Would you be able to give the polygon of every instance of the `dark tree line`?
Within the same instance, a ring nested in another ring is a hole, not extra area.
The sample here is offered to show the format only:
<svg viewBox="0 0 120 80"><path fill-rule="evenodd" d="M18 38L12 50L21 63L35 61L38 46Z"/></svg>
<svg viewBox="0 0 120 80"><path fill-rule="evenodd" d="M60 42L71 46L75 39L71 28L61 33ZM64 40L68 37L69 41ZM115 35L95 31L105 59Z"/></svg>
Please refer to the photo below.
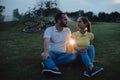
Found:
<svg viewBox="0 0 120 80"><path fill-rule="evenodd" d="M31 9L29 7L29 9L25 14L21 15L19 13L18 9L15 9L13 12L14 16L20 18L22 15L24 18L28 17L26 18L31 18L41 16L45 17L48 16L54 16L56 13L61 12L62 12L58 7L58 3L57 1L59 0L39 0L39 1L36 5L36 6ZM85 10L79 10L79 11L68 13L67 11L67 14L71 19L76 21L76 19L80 16L84 16L88 17L90 21L94 21L105 22L120 22L120 13L116 11L116 12L107 13L103 12L99 12L96 16L92 11L86 12L83 11Z"/></svg>
<svg viewBox="0 0 120 80"><path fill-rule="evenodd" d="M88 17L90 21L94 21L105 22L120 22L120 13L116 11L114 12L108 13L110 14L103 12L99 12L98 15L94 15L94 13L90 11L91 12L86 12L86 13L82 10L79 11L70 13L67 13L69 17L70 17L74 20L75 20L80 16L84 16Z"/></svg>
<svg viewBox="0 0 120 80"><path fill-rule="evenodd" d="M13 11L13 15L18 18L35 18L40 16L44 17L49 16L54 16L56 13L61 12L62 12L58 7L58 3L57 1L59 0L38 0L41 1L37 3L36 6L32 7L34 8L29 8L29 10L23 14L20 14L18 9L14 9ZM99 12L96 16L92 11L86 12L83 11L85 10L80 10L78 11L69 13L71 12L66 12L67 14L71 19L76 21L76 19L80 16L84 16L88 17L90 21L94 21L105 22L120 22L120 13L116 11L116 12L107 13L103 12ZM2 12L3 12L5 8L4 6L0 6L0 16L2 16Z"/></svg>
<svg viewBox="0 0 120 80"><path fill-rule="evenodd" d="M111 12L110 14L102 12L101 11L98 15L98 21L102 21L111 22L120 22L120 13L118 12Z"/></svg>

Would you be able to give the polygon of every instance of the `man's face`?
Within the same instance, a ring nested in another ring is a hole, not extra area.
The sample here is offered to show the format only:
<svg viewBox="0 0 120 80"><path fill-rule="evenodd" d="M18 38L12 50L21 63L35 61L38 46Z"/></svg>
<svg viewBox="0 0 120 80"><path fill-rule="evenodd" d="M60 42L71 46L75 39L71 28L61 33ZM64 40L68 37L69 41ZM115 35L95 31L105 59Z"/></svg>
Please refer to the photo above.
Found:
<svg viewBox="0 0 120 80"><path fill-rule="evenodd" d="M60 23L61 27L69 27L67 26L68 20L67 19L67 15L62 15L62 20L61 18Z"/></svg>

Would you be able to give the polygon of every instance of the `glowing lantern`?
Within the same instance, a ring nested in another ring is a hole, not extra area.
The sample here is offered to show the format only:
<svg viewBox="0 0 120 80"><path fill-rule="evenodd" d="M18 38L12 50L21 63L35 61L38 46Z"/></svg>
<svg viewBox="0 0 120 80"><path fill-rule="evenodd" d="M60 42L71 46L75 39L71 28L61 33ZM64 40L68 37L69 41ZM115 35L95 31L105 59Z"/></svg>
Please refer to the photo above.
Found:
<svg viewBox="0 0 120 80"><path fill-rule="evenodd" d="M71 53L75 51L74 49L75 41L75 40L71 38L69 41L68 46L68 52L72 52Z"/></svg>
<svg viewBox="0 0 120 80"><path fill-rule="evenodd" d="M75 40L74 39L70 39L69 43L72 45L76 44L75 43Z"/></svg>

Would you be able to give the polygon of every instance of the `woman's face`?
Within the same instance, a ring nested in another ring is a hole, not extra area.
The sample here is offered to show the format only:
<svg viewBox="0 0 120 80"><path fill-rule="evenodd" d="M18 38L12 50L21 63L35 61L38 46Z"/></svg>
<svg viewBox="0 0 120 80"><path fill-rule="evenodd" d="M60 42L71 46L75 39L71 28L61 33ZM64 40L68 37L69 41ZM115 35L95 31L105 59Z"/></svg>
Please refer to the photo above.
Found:
<svg viewBox="0 0 120 80"><path fill-rule="evenodd" d="M84 24L83 20L80 18L78 18L77 23L78 28L81 29L85 29L86 28L86 24Z"/></svg>

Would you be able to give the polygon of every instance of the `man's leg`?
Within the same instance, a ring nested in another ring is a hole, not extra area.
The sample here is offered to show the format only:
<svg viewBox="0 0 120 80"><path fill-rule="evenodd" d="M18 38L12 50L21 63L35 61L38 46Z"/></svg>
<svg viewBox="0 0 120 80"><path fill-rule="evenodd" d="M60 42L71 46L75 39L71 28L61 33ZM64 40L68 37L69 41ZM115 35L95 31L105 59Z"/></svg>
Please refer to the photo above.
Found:
<svg viewBox="0 0 120 80"><path fill-rule="evenodd" d="M66 53L60 53L57 55L55 60L54 60L56 64L64 64L74 61L76 58L76 54L72 53L68 53L64 52Z"/></svg>
<svg viewBox="0 0 120 80"><path fill-rule="evenodd" d="M50 57L47 58L43 63L43 65L46 67L42 70L42 74L47 73L59 74L63 74L59 71L59 69L56 65L53 59L54 57L55 59L56 54L55 56L55 52L53 52L49 51Z"/></svg>

